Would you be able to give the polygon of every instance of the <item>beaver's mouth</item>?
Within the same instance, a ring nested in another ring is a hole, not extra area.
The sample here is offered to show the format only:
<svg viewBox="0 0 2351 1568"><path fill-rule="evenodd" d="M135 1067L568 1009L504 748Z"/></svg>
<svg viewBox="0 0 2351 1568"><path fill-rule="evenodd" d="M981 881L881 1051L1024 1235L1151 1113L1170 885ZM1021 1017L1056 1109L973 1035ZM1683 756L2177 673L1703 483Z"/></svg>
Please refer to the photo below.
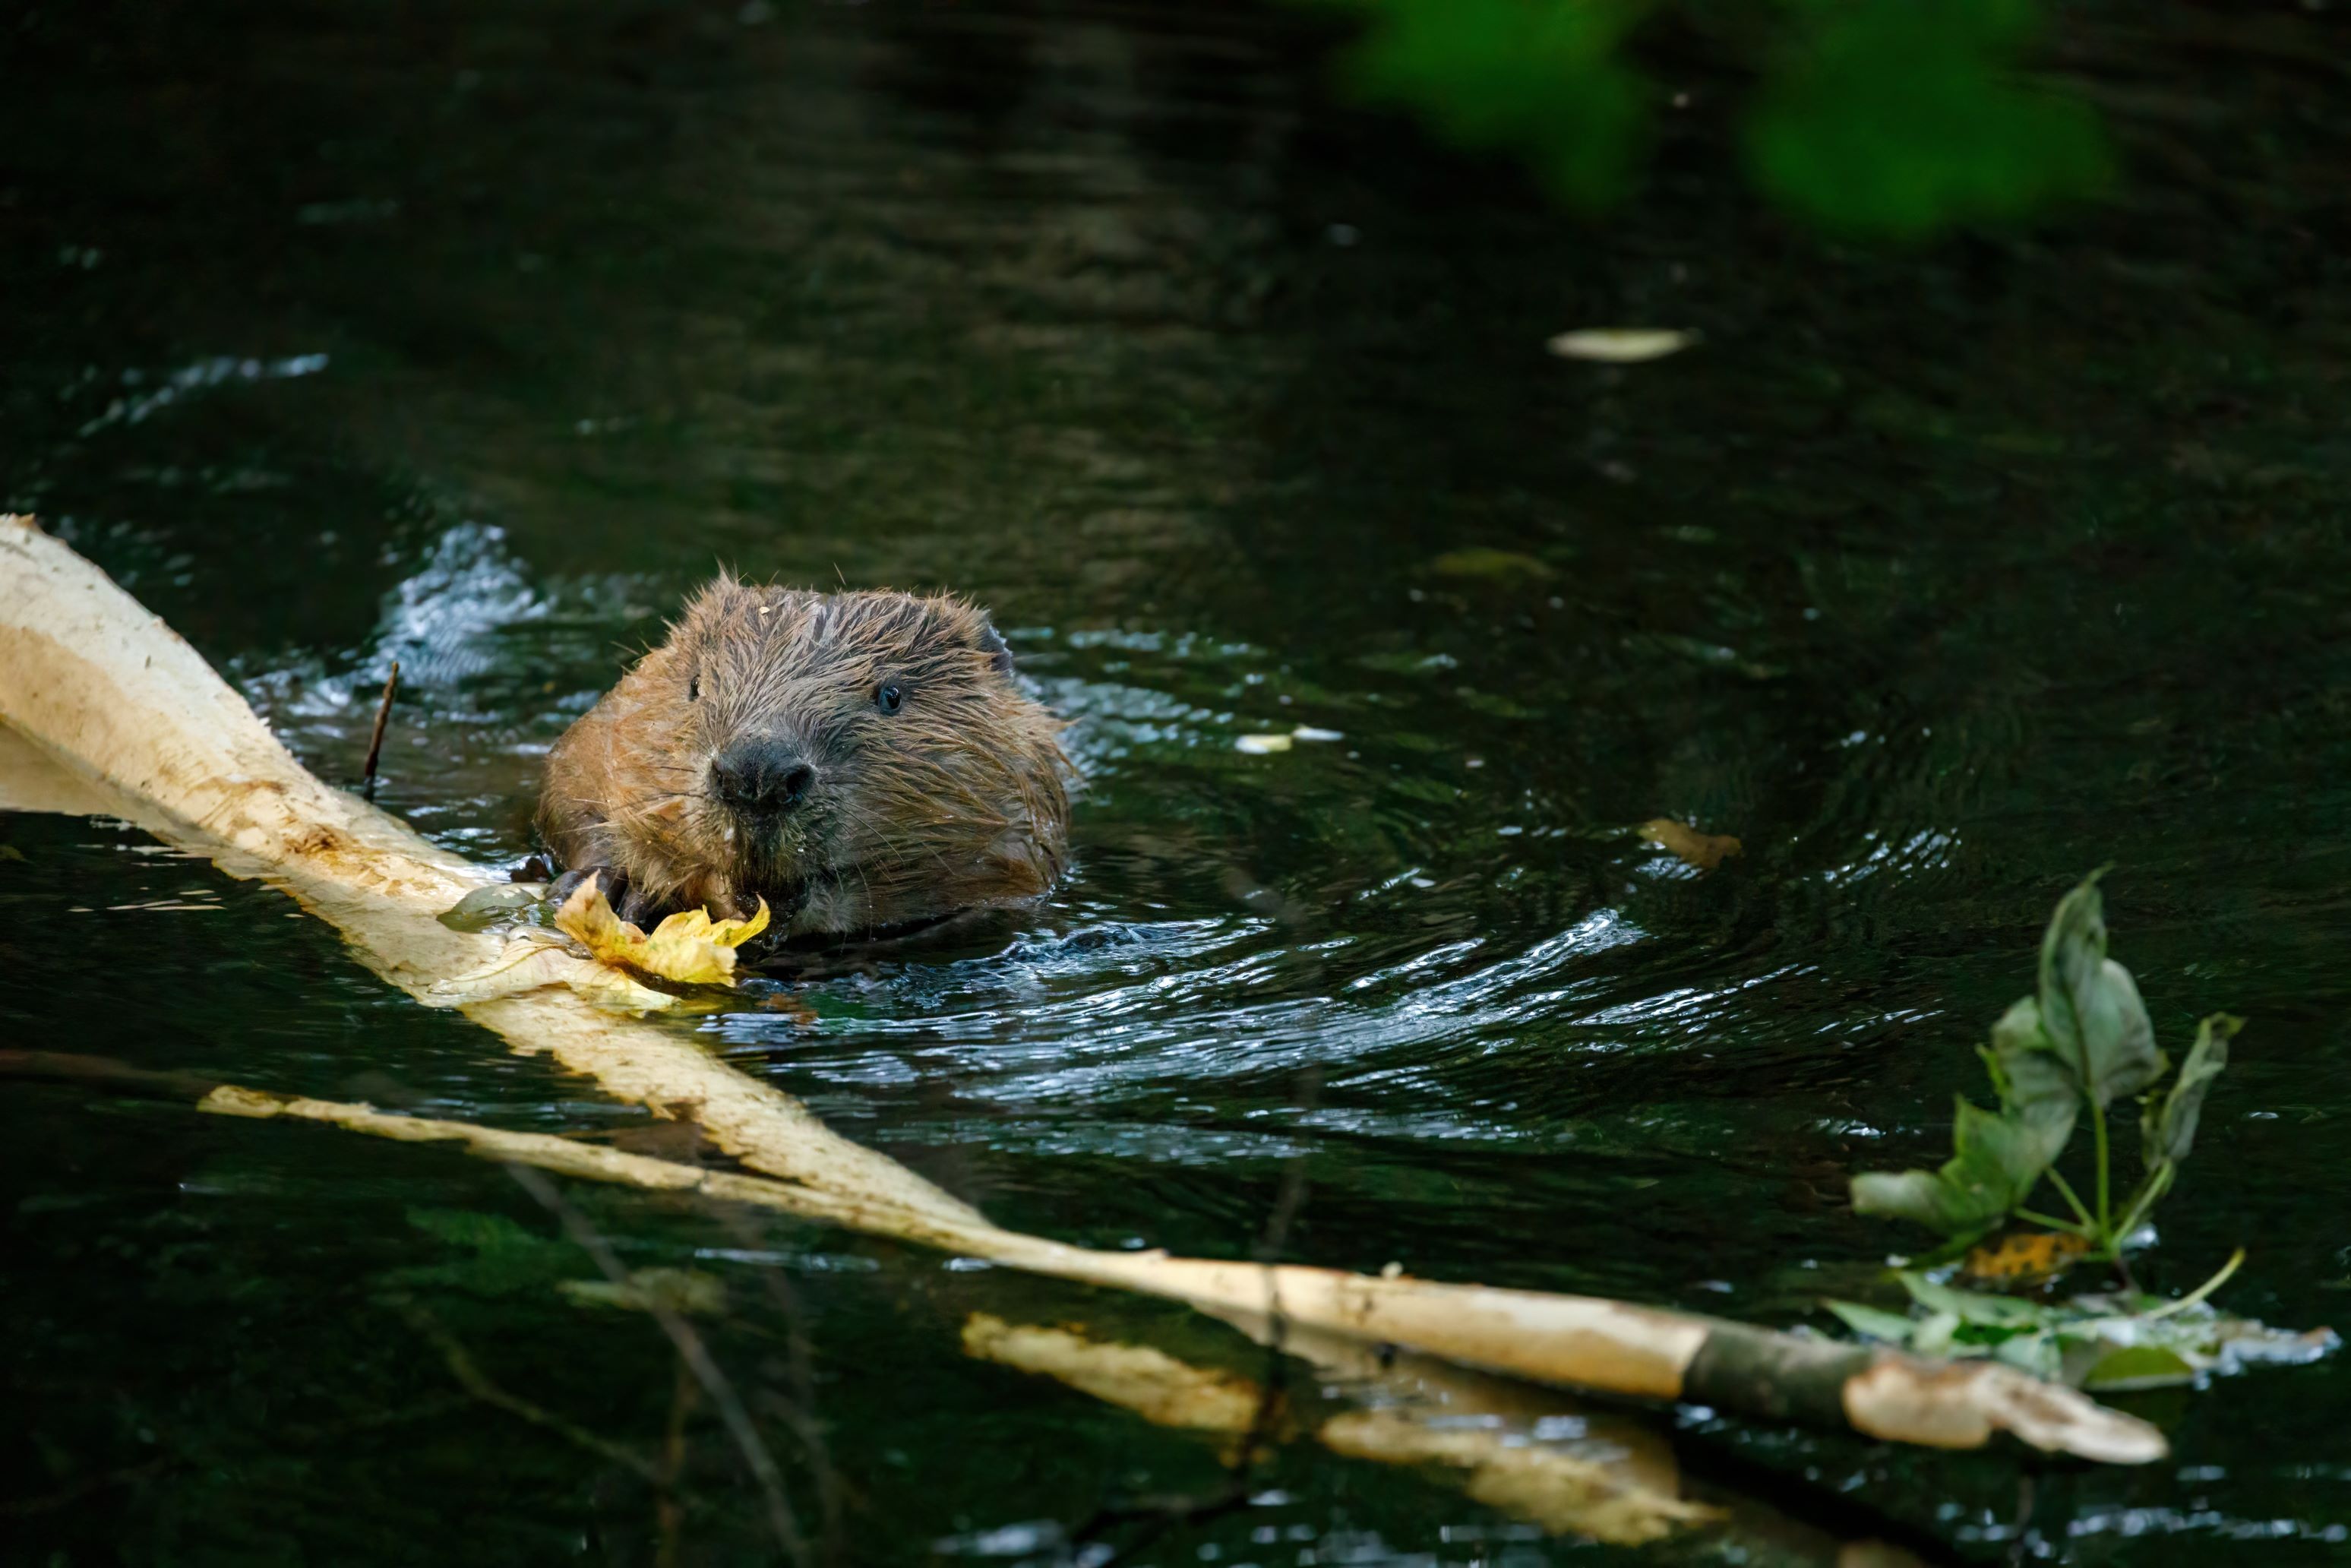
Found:
<svg viewBox="0 0 2351 1568"><path fill-rule="evenodd" d="M739 883L737 901L744 915L755 909L761 899L768 905L772 931L779 935L788 929L808 905L820 877L809 874L788 880L769 875L748 876Z"/></svg>
<svg viewBox="0 0 2351 1568"><path fill-rule="evenodd" d="M763 945L769 953L777 955L796 955L884 945L912 939L932 932L971 913L963 909L926 915L904 921L842 930L818 930L772 936Z"/></svg>
<svg viewBox="0 0 2351 1568"><path fill-rule="evenodd" d="M741 899L747 902L763 896L768 904L774 927L779 934L822 895L856 888L862 878L856 867L838 868L806 857L784 856L747 866L738 880Z"/></svg>
<svg viewBox="0 0 2351 1568"><path fill-rule="evenodd" d="M737 818L733 824L737 881L743 885L758 887L775 903L778 892L806 884L812 876L820 874L821 861L814 836L804 826L786 821Z"/></svg>
<svg viewBox="0 0 2351 1568"><path fill-rule="evenodd" d="M770 909L770 934L761 945L771 951L893 941L923 933L955 917L958 910L927 913L899 920L824 926L794 932L793 925L815 905L829 905L833 914L870 914L872 905L862 894L864 875L859 867L810 864L793 868L797 874L787 878L771 874L743 883L742 901L765 897Z"/></svg>

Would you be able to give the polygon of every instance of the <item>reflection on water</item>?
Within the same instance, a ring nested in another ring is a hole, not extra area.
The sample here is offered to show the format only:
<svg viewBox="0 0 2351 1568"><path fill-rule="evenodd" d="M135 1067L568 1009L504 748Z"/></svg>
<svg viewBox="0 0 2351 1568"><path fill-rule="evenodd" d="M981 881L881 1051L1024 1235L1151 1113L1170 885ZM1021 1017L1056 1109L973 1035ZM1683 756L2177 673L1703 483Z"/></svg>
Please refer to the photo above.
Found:
<svg viewBox="0 0 2351 1568"><path fill-rule="evenodd" d="M2335 1316L2346 1275L2326 1126L2351 1104L2341 973L2349 643L2340 633L2339 214L2302 174L2344 134L2301 92L2296 150L2260 151L2291 63L2157 72L2210 133L2208 189L2155 183L2064 233L1872 256L1798 243L1696 177L1600 231L1566 225L1511 182L1319 101L1306 24L1246 7L402 7L321 14L257 4L52 8L27 21L18 114L52 131L0 152L0 201L30 239L0 256L0 501L41 512L211 655L323 776L355 778L385 670L402 665L381 800L476 859L519 861L544 749L716 561L808 583L950 585L987 601L1089 773L1071 883L1044 907L954 944L883 955L682 1029L1013 1224L1089 1242L1244 1254L1293 1166L1306 1182L1292 1256L1798 1320L1904 1241L1846 1213L1845 1174L1928 1157L1975 1069L1961 1046L2021 989L2051 899L2097 862L2160 1029L2222 1005L2253 1019L2147 1272L2173 1287L2249 1243L2231 1306L2298 1326ZM544 1218L495 1171L23 1088L4 1110L10 1488L63 1557L252 1559L754 1561L766 1538L717 1428L686 1414L674 1557L635 1474L463 1396L382 1300L388 1275L442 1260L416 1210ZM845 1236L582 1194L632 1263L724 1270L737 1307L712 1334L747 1385L812 1406L872 1560L1044 1551L1108 1500L1217 1485L1216 1448L961 1354L966 1316L1075 1322L1256 1376L1260 1354L1217 1327ZM1 819L0 1016L8 1032L141 1062L590 1137L673 1136L384 991L280 901L95 821ZM2330 1364L2242 1378L2169 1405L2177 1469L2040 1479L2034 1551L2095 1562L2312 1561L2351 1522L2343 1375ZM1252 1506L1183 1534L1165 1561L1534 1561L1580 1552L1426 1476L1285 1448ZM657 1451L675 1413L674 1369L645 1326L517 1287L434 1305L506 1388L613 1441ZM2012 1458L1925 1459L1729 1426L1699 1412L1677 1427L1693 1454L1811 1479L1823 1517L1865 1507L1924 1548L2004 1552L2019 1512ZM1702 348L1628 371L1562 364L1544 338L1593 321L1697 327ZM2079 58L2119 78L2189 46L2089 6ZM1744 854L1701 873L1639 835L1660 814L1742 839ZM1252 756L1237 740L1303 726L1339 737ZM2114 110L2159 164L2177 125ZM1667 1552L1771 1555L1752 1533Z"/></svg>

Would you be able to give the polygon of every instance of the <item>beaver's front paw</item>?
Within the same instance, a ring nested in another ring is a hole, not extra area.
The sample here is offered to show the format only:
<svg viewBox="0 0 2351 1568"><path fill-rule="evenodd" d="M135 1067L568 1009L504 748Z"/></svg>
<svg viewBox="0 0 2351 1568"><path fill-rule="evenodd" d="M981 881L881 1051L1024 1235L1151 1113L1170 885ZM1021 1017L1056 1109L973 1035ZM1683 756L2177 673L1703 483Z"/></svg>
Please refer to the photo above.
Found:
<svg viewBox="0 0 2351 1568"><path fill-rule="evenodd" d="M601 892L616 910L622 910L630 894L628 877L623 872L611 866L590 865L573 868L565 872L549 884L546 896L549 903L559 907L591 878L597 879Z"/></svg>

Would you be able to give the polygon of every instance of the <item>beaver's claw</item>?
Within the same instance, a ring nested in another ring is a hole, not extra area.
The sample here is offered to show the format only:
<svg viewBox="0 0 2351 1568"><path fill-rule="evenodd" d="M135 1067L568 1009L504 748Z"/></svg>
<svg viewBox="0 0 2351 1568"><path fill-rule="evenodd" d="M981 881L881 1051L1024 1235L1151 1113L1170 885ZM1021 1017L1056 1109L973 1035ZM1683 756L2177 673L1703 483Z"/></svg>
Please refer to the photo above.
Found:
<svg viewBox="0 0 2351 1568"><path fill-rule="evenodd" d="M548 888L547 901L559 907L591 878L598 879L600 889L622 920L636 921L644 914L643 900L633 898L625 872L608 865L590 865L571 868L554 879Z"/></svg>

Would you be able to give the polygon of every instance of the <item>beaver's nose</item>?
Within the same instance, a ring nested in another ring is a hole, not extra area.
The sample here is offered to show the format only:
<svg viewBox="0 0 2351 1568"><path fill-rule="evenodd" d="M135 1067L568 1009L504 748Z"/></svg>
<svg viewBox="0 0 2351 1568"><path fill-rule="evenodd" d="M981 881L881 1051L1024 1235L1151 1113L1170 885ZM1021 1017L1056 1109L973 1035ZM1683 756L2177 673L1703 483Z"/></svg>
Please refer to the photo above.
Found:
<svg viewBox="0 0 2351 1568"><path fill-rule="evenodd" d="M737 742L714 758L711 768L712 787L720 800L739 813L755 817L780 815L799 804L814 786L815 769L790 749L772 741Z"/></svg>

